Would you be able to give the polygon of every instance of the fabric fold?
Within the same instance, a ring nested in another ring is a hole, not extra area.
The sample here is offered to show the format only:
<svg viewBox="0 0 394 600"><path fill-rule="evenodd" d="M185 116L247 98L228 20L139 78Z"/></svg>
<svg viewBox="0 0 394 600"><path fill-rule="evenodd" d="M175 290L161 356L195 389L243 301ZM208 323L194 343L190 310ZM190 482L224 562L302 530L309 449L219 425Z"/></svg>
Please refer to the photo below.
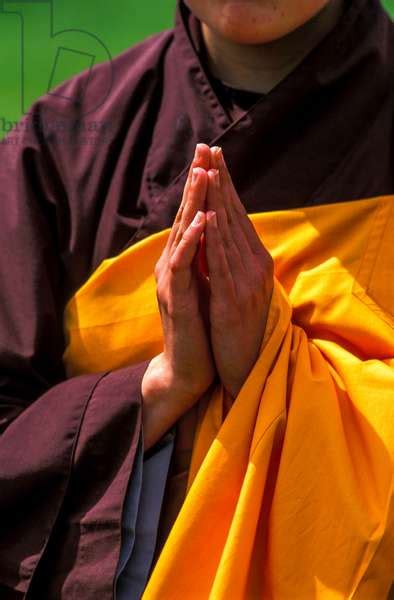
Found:
<svg viewBox="0 0 394 600"><path fill-rule="evenodd" d="M201 409L189 478L189 492L159 558L143 596L144 600L176 600L280 598L366 598L387 596L394 574L394 532L392 524L394 437L394 340L389 309L394 298L391 287L377 284L394 257L384 235L393 228L392 197L388 196L335 205L251 215L255 228L274 257L276 278L267 326L259 357L228 414L223 408L223 390L218 386ZM153 270L169 231L150 237L101 267L69 304L67 314L69 341L65 359L71 372L82 372L92 359L113 365L119 347L119 359L134 361L159 349L162 343L155 298ZM123 336L131 314L139 316L128 358L124 354ZM138 278L129 277L135 260L141 267ZM102 355L91 352L105 336ZM368 303L360 299L359 286L368 297ZM373 294L363 281L374 282Z"/></svg>
<svg viewBox="0 0 394 600"><path fill-rule="evenodd" d="M146 367L145 363L107 373L83 375L56 386L38 400L10 425L0 439L1 456L0 475L1 486L0 503L2 518L0 548L1 579L11 588L26 593L28 598L35 598L37 589L49 599L83 594L84 598L95 597L98 589L101 597L111 599L121 540L121 515L141 428L140 382ZM34 431L21 445L19 431ZM29 498L29 511L25 510L25 500ZM12 478L7 478L7 473L14 473ZM33 515L35 526L31 526Z"/></svg>

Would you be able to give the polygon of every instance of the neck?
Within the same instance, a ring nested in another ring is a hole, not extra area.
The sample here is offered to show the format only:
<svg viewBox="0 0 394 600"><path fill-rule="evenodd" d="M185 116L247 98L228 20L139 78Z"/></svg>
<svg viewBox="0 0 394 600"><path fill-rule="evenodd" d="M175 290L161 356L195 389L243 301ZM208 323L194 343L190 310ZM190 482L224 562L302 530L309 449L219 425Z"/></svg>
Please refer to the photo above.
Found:
<svg viewBox="0 0 394 600"><path fill-rule="evenodd" d="M343 6L343 0L331 0L317 15L301 27L282 38L269 43L256 45L239 44L222 37L202 22L202 32L208 56L209 67L213 75L232 87L262 93L267 93L271 90L294 69L317 44L333 29L342 14Z"/></svg>

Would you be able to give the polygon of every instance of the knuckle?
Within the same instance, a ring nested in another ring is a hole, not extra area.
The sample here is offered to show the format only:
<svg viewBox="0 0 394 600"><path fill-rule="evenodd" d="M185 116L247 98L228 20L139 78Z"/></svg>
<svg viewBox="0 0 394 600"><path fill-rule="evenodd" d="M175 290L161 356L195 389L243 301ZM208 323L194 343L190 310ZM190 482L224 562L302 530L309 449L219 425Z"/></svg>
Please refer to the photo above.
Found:
<svg viewBox="0 0 394 600"><path fill-rule="evenodd" d="M271 255L271 254L266 251L265 267L268 274L273 274L274 270L274 261Z"/></svg>
<svg viewBox="0 0 394 600"><path fill-rule="evenodd" d="M167 314L168 312L168 298L165 296L157 296L157 300L159 308L161 314Z"/></svg>
<svg viewBox="0 0 394 600"><path fill-rule="evenodd" d="M256 269L252 276L251 281L250 287L253 294L257 294L261 292L263 285L265 277L265 275L263 271L259 268L257 269Z"/></svg>
<svg viewBox="0 0 394 600"><path fill-rule="evenodd" d="M163 285L157 285L156 292L156 297L159 304L161 305L165 304L166 298L166 294Z"/></svg>
<svg viewBox="0 0 394 600"><path fill-rule="evenodd" d="M212 309L212 317L217 326L221 328L228 328L235 327L239 322L239 313L237 309L220 302L215 305Z"/></svg>
<svg viewBox="0 0 394 600"><path fill-rule="evenodd" d="M188 306L186 302L182 302L181 298L174 298L172 297L167 305L167 313L169 318L174 321L178 321L188 319L190 316L190 311Z"/></svg>
<svg viewBox="0 0 394 600"><path fill-rule="evenodd" d="M177 312L177 308L172 298L167 304L166 307L166 312L169 318L173 320L176 316Z"/></svg>
<svg viewBox="0 0 394 600"><path fill-rule="evenodd" d="M259 300L259 298L261 298L263 291L264 286L263 285L263 281L261 280L255 280L254 282L253 280L251 287L249 300L253 302L255 302Z"/></svg>
<svg viewBox="0 0 394 600"><path fill-rule="evenodd" d="M223 243L223 245L226 250L230 250L232 247L232 241L229 232L225 232L222 237Z"/></svg>
<svg viewBox="0 0 394 600"><path fill-rule="evenodd" d="M156 282L158 282L160 278L161 274L161 265L160 261L158 262L157 262L154 268L154 275Z"/></svg>
<svg viewBox="0 0 394 600"><path fill-rule="evenodd" d="M216 272L218 276L222 278L227 280L229 279L228 274L228 270L226 262L224 257L222 257L217 263L216 268Z"/></svg>
<svg viewBox="0 0 394 600"><path fill-rule="evenodd" d="M169 269L171 273L175 275L180 271L180 267L179 262L176 258L177 257L171 257L169 260Z"/></svg>
<svg viewBox="0 0 394 600"><path fill-rule="evenodd" d="M261 269L263 270L263 274L266 275L273 275L274 271L274 261L270 253L263 247L262 249L261 256Z"/></svg>
<svg viewBox="0 0 394 600"><path fill-rule="evenodd" d="M169 320L170 319L175 322L180 320L184 313L184 311L181 304L174 298L172 296L167 305L167 309L166 309Z"/></svg>
<svg viewBox="0 0 394 600"><path fill-rule="evenodd" d="M182 241L185 243L189 242L190 236L190 231L188 227L183 233L182 237Z"/></svg>
<svg viewBox="0 0 394 600"><path fill-rule="evenodd" d="M242 286L239 290L238 298L241 306L254 306L261 296L262 290L262 279L256 276L254 276L249 282L247 286Z"/></svg>
<svg viewBox="0 0 394 600"><path fill-rule="evenodd" d="M183 234L183 230L181 226L180 226L176 234L174 242L176 247L177 246L178 246L182 238Z"/></svg>
<svg viewBox="0 0 394 600"><path fill-rule="evenodd" d="M174 221L177 224L179 224L183 215L184 209L184 202L182 202L181 205L180 205Z"/></svg>

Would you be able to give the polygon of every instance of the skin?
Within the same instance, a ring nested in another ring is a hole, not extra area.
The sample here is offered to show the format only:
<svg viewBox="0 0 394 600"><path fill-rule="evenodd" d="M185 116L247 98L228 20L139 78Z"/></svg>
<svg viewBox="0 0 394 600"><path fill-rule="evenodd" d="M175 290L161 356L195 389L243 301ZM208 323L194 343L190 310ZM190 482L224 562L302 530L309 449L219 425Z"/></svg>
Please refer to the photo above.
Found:
<svg viewBox="0 0 394 600"><path fill-rule="evenodd" d="M185 2L200 21L210 70L214 75L232 87L263 93L267 93L289 74L335 25L343 10L344 0L188 0Z"/></svg>
<svg viewBox="0 0 394 600"><path fill-rule="evenodd" d="M184 414L195 404L218 378L232 397L236 397L258 356L264 332L273 286L273 264L271 258L258 237L233 185L220 148L211 148L199 143L186 184L181 205L171 230L167 244L156 266L157 296L163 328L164 351L150 362L142 383L145 447L149 448ZM199 261L200 243L203 233L206 240L206 260L209 276L208 281Z"/></svg>
<svg viewBox="0 0 394 600"><path fill-rule="evenodd" d="M273 287L273 261L257 234L233 185L220 148L211 148L211 163L215 168L208 171L208 186L206 202L207 216L205 231L210 294L209 301L209 332L216 367L221 381L231 396L236 397L258 357L265 328Z"/></svg>
<svg viewBox="0 0 394 600"><path fill-rule="evenodd" d="M196 259L202 234L205 228L206 218L204 211L208 182L207 170L210 164L210 152L208 146L198 145L186 182L181 204L177 214L165 248L155 268L155 275L157 286L157 298L162 323L164 343L163 352L151 361L145 373L142 383L144 438L145 447L149 448L185 413L189 410L211 385L215 376L215 368L205 324L200 308L199 280L196 265Z"/></svg>
<svg viewBox="0 0 394 600"><path fill-rule="evenodd" d="M198 144L185 187L180 207L169 236L168 242L156 266L157 298L161 316L164 340L164 351L151 361L145 373L142 384L144 435L146 449L154 445L171 426L184 416L214 383L221 380L231 399L236 397L258 357L264 333L273 286L273 261L256 234L234 187L220 149ZM215 75L234 87L266 93L276 86L334 26L342 11L343 0L298 0L187 0L187 4L200 20L210 69ZM205 274L201 259L203 239L209 278Z"/></svg>

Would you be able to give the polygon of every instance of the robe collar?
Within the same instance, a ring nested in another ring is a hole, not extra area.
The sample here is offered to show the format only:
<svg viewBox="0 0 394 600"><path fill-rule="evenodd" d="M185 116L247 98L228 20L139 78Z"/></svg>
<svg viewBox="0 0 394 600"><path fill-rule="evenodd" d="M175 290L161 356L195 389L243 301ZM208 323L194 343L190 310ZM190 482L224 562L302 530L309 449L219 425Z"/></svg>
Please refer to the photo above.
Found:
<svg viewBox="0 0 394 600"><path fill-rule="evenodd" d="M376 49L378 21L382 22L385 13L379 0L345 0L343 12L335 26L311 51L289 75L282 81L293 80L307 76L314 79L319 85L328 85L346 74L361 60L369 54L372 49ZM198 19L194 16L182 0L178 0L175 21L175 36L176 42L183 54L186 64L193 70L200 85L209 84L209 80L203 60L203 43ZM384 52L384 40L381 39L380 50ZM280 83L274 89L281 87Z"/></svg>
<svg viewBox="0 0 394 600"><path fill-rule="evenodd" d="M347 0L344 11L333 30L306 56L292 72L267 94L263 95L251 108L233 120L222 105L214 90L203 62L203 55L194 31L198 25L183 1L178 0L172 49L166 61L168 95L163 105L156 136L153 140L147 171L150 189L154 193L151 214L136 239L167 227L174 217L178 208L196 143L201 142L222 147L236 187L248 212L294 208L320 202L326 203L359 198L360 190L355 186L341 187L336 181L328 188L325 184L348 159L363 123L379 110L392 80L393 26L378 0ZM352 172L345 180L355 180ZM313 132L314 122L320 131ZM165 123L173 123L170 131ZM304 139L304 131L308 133L308 139ZM325 122L328 117L333 125ZM325 158L317 155L320 150Z"/></svg>

